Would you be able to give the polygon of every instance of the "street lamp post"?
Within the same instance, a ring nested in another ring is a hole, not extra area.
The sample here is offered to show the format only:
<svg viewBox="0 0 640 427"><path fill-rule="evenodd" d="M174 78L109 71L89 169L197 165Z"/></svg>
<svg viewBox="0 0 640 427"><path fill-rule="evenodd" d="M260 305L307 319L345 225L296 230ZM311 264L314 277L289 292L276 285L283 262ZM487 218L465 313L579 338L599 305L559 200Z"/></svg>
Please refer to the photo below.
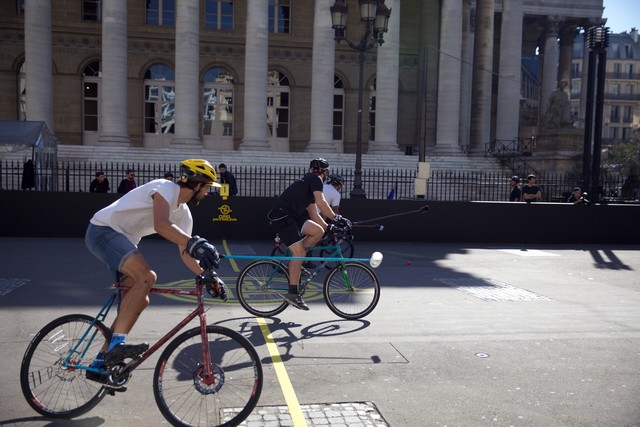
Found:
<svg viewBox="0 0 640 427"><path fill-rule="evenodd" d="M343 40L353 49L358 50L359 70L356 149L356 158L353 189L349 195L354 198L366 198L366 194L362 186L362 124L363 96L364 56L365 52L373 48L376 44L380 45L384 43L383 35L388 29L388 22L392 10L386 7L383 0L358 0L361 20L366 25L360 41L356 44L346 38L345 33L347 24L348 8L344 0L336 0L330 8L332 20L332 27L335 32L335 40L338 44Z"/></svg>

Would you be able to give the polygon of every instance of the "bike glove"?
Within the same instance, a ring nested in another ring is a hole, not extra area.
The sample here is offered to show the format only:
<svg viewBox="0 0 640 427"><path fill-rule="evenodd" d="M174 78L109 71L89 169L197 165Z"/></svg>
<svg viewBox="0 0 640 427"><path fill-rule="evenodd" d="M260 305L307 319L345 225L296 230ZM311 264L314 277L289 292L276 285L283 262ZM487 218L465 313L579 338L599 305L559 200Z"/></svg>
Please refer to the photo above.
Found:
<svg viewBox="0 0 640 427"><path fill-rule="evenodd" d="M337 226L350 229L352 226L352 224L350 220L346 218L341 215L336 215L333 220L333 221Z"/></svg>
<svg viewBox="0 0 640 427"><path fill-rule="evenodd" d="M219 254L214 246L212 245L205 239L195 235L188 241L186 248L187 253L192 257L196 259L200 262L200 266L205 270L218 269L219 265Z"/></svg>
<svg viewBox="0 0 640 427"><path fill-rule="evenodd" d="M225 283L219 278L215 272L212 272L210 275L206 274L203 276L206 284L206 288L209 294L214 298L218 297L224 301L226 301L228 297L227 289Z"/></svg>

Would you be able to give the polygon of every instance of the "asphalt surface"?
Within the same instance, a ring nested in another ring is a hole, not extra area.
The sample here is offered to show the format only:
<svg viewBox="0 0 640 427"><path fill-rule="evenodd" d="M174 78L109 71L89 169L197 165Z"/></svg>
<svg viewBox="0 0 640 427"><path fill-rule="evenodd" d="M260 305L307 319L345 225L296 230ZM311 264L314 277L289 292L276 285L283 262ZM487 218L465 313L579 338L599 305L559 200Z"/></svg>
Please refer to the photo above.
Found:
<svg viewBox="0 0 640 427"><path fill-rule="evenodd" d="M640 424L640 246L518 246L356 242L356 256L366 256L377 250L385 254L383 264L376 270L383 286L380 303L370 316L354 322L335 317L320 298L309 298L311 310L306 313L292 308L266 321L294 394L284 392L283 383L256 318L244 311L235 300L212 304L207 320L239 331L253 343L263 361L265 382L258 408L245 425L252 426L280 425L497 426L636 426ZM33 335L52 319L70 313L94 314L110 293L111 280L104 266L85 249L82 239L0 238L0 397L0 426L147 426L168 425L157 408L151 387L155 356L135 371L127 392L106 397L94 410L72 421L47 420L31 410L21 394L18 375L22 356ZM129 337L129 342L154 341L188 313L193 304L170 297L156 295ZM174 245L158 239L143 240L141 248L159 275L159 285L193 278L180 261ZM269 254L271 242L213 242L220 248L235 254ZM241 265L224 260L219 273L232 289ZM287 414L292 404L302 410L305 422L295 424ZM365 406L371 420L353 418Z"/></svg>

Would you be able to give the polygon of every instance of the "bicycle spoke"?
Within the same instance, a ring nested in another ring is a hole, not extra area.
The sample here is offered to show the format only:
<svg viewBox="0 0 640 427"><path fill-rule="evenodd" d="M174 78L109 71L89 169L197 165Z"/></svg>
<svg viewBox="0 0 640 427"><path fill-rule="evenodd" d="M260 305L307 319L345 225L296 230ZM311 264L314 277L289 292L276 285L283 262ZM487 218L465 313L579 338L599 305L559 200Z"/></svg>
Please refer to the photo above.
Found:
<svg viewBox="0 0 640 427"><path fill-rule="evenodd" d="M360 263L352 262L346 262L342 265L339 265L329 272L324 287L324 296L328 306L334 313L341 317L349 319L355 319L363 317L372 312L379 300L380 288L379 282L375 274L371 269Z"/></svg>

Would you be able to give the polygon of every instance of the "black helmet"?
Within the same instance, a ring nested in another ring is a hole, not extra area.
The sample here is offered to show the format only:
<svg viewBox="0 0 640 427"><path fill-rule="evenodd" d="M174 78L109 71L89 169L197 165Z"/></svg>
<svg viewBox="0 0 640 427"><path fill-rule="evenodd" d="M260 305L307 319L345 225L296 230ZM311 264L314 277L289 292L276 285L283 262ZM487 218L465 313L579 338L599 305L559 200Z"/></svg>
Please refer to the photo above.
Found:
<svg viewBox="0 0 640 427"><path fill-rule="evenodd" d="M329 169L329 163L323 158L316 158L310 162L310 169L313 169L315 173L316 172L320 173L324 171Z"/></svg>
<svg viewBox="0 0 640 427"><path fill-rule="evenodd" d="M344 181L344 180L341 176L336 174L337 175L331 175L327 178L328 184L335 185L343 185Z"/></svg>
<svg viewBox="0 0 640 427"><path fill-rule="evenodd" d="M515 181L516 183L520 181L520 179L517 175L513 175L515 176L512 176L511 181Z"/></svg>

